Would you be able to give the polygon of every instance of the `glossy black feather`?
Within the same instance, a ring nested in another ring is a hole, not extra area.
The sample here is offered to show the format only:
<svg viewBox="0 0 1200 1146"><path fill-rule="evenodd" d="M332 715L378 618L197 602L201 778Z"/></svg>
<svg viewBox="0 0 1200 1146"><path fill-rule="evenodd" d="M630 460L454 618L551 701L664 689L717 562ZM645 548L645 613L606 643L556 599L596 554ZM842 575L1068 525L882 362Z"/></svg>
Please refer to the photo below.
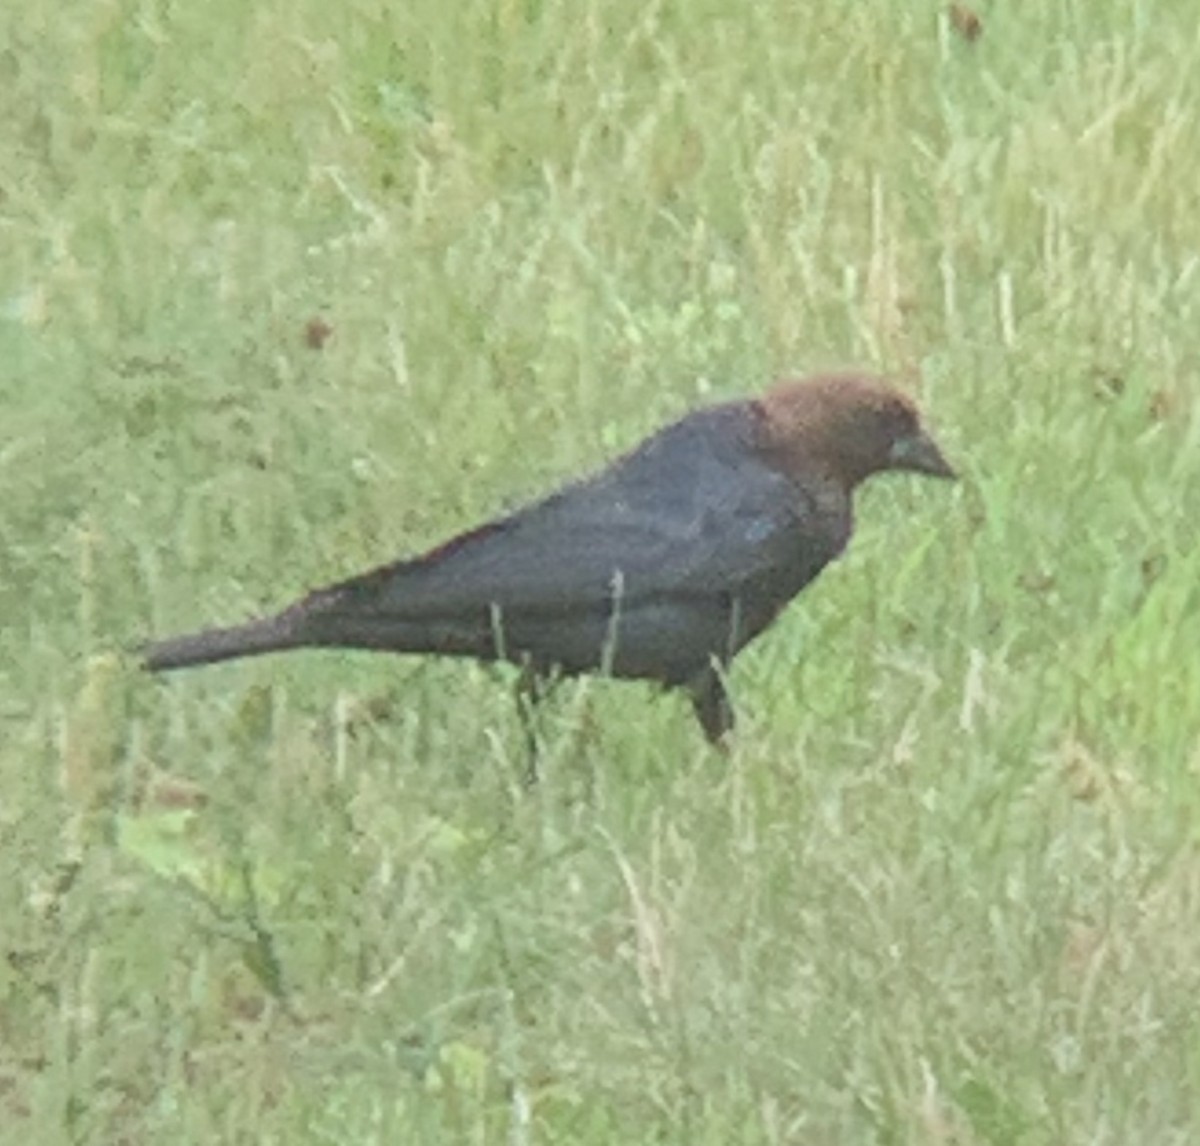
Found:
<svg viewBox="0 0 1200 1146"><path fill-rule="evenodd" d="M615 676L650 677L674 685L688 680L715 656L725 661L759 631L843 547L849 531L849 501L827 490L832 507L820 508L812 493L765 464L754 450L754 408L739 404L700 411L668 427L605 471L494 523L463 535L414 560L389 565L311 595L301 606L313 643L529 660L535 667L575 672L605 667Z"/></svg>
<svg viewBox="0 0 1200 1146"><path fill-rule="evenodd" d="M781 385L758 401L734 402L699 410L666 427L600 472L523 509L459 535L421 556L390 564L314 592L276 615L231 628L214 629L153 643L144 650L147 668L162 670L299 647L339 647L510 660L541 674L599 671L689 688L705 734L715 740L732 726L733 714L718 669L775 619L781 609L845 548L852 528L852 489L874 471L904 469L946 477L953 472L920 426L913 405L878 378L843 375Z"/></svg>

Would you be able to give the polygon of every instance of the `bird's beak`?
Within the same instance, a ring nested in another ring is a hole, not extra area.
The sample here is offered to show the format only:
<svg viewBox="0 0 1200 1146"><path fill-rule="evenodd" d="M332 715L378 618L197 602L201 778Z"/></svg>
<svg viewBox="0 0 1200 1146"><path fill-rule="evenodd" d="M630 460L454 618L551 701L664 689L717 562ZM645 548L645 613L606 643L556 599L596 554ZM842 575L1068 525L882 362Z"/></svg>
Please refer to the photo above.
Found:
<svg viewBox="0 0 1200 1146"><path fill-rule="evenodd" d="M936 443L924 432L918 430L912 434L898 439L894 442L889 453L889 468L911 471L948 479L956 479L957 475L945 458Z"/></svg>

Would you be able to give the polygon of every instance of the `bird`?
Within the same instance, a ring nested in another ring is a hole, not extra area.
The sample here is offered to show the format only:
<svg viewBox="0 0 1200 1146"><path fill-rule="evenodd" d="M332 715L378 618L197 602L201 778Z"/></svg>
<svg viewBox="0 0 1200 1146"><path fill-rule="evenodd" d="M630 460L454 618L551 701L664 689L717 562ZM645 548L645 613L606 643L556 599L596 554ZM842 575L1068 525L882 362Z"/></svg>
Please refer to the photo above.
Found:
<svg viewBox="0 0 1200 1146"><path fill-rule="evenodd" d="M536 692L539 684L584 673L655 682L668 689L686 690L705 738L723 745L736 720L724 677L734 657L777 619L784 607L845 550L854 528L853 492L869 477L890 470L950 479L957 477L909 397L883 376L845 371L778 382L758 396L709 404L660 429L604 468L517 510L459 534L419 556L401 559L311 592L279 612L226 628L211 628L142 645L143 667L156 672L287 650L333 648L450 656L518 664Z"/></svg>

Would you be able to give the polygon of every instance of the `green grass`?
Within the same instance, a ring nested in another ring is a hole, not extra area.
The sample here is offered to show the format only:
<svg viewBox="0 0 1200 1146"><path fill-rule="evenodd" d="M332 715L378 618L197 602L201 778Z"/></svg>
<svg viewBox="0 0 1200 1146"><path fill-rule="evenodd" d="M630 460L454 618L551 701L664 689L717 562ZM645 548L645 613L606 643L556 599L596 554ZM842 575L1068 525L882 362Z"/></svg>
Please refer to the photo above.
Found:
<svg viewBox="0 0 1200 1146"><path fill-rule="evenodd" d="M29 0L0 14L0 404L0 1143L747 1143L1012 1146L1200 1141L1200 780L1200 32L1184 0L980 4L984 35L968 45L935 5L524 0L65 5ZM759 390L772 376L852 362L916 378L930 421L967 478L956 489L899 478L865 490L853 548L734 669L742 729L728 760L706 751L683 702L632 686L584 681L552 708L544 783L521 793L521 735L505 678L473 666L312 652L152 681L122 651L146 636L235 619L428 543L590 467L698 401ZM317 314L334 329L319 352L303 336Z"/></svg>

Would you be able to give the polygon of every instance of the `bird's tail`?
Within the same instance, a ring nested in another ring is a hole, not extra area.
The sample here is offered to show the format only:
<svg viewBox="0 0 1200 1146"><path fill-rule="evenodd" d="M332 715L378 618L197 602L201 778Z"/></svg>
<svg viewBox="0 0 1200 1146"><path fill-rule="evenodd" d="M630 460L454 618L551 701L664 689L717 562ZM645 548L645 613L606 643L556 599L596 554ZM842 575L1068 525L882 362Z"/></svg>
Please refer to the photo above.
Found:
<svg viewBox="0 0 1200 1146"><path fill-rule="evenodd" d="M139 649L145 668L150 671L164 671L302 647L310 641L294 615L284 613L226 628L214 628L148 643Z"/></svg>

